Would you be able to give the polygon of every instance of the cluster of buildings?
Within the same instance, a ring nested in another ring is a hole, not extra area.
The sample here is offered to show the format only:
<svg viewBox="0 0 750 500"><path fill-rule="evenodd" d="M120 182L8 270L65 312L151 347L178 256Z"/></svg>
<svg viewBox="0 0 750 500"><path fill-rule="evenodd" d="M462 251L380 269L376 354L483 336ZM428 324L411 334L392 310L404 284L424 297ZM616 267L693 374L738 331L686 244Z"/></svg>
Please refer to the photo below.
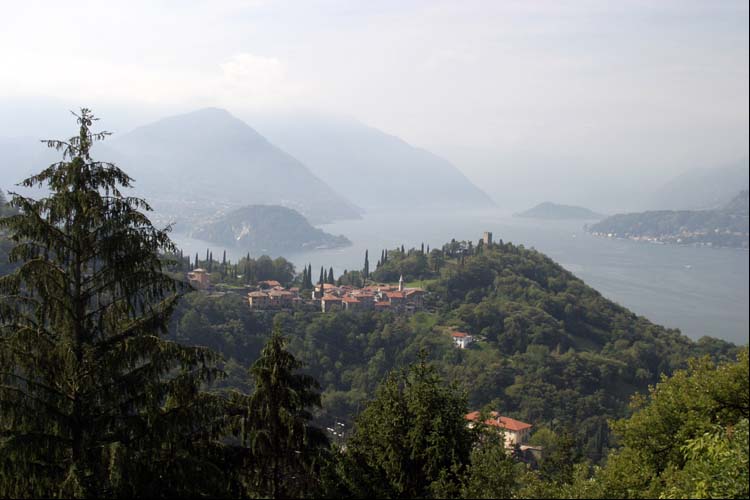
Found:
<svg viewBox="0 0 750 500"><path fill-rule="evenodd" d="M401 313L410 313L423 308L424 289L418 288L405 288L402 276L397 286L380 284L370 285L360 288L347 285L321 284L315 286L311 293L309 298L304 298L297 287L288 289L275 281L265 281L259 283L259 289L248 293L248 303L252 309L270 309L289 308L306 305L319 305L321 312L329 312L339 310L353 311L362 310L390 310Z"/></svg>

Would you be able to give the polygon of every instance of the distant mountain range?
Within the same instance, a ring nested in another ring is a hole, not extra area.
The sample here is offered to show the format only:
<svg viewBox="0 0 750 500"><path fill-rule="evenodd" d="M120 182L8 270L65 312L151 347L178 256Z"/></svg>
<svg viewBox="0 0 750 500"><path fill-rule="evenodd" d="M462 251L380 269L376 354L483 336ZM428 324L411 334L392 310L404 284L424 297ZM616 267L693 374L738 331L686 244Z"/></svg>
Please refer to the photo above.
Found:
<svg viewBox="0 0 750 500"><path fill-rule="evenodd" d="M556 220L567 219L589 220L600 219L606 216L594 212L586 208L577 206L565 205L548 202L543 202L528 210L513 215L519 217Z"/></svg>
<svg viewBox="0 0 750 500"><path fill-rule="evenodd" d="M750 204L747 191L743 191L719 210L686 210L680 211L664 210L614 215L588 227L589 231L595 235L648 241L660 243L694 244L703 245L747 248L750 235L748 212Z"/></svg>
<svg viewBox="0 0 750 500"><path fill-rule="evenodd" d="M191 237L238 249L256 255L266 254L274 256L301 251L326 248L336 248L351 245L350 241L344 236L334 236L310 225L304 217L294 210L285 207L265 205L254 205L241 208L202 224L191 232Z"/></svg>
<svg viewBox="0 0 750 500"><path fill-rule="evenodd" d="M494 203L487 194L473 184L450 162L425 150L412 146L399 138L363 124L353 119L311 114L254 116L251 121L267 137L286 151L298 158L335 189L366 209L476 208L491 207Z"/></svg>
<svg viewBox="0 0 750 500"><path fill-rule="evenodd" d="M347 218L357 218L362 210L336 192L299 161L272 144L247 124L221 109L210 108L160 120L113 139L107 144L119 157L119 164L137 180L137 186L147 196L157 202L162 201L161 207L179 215L197 206L206 206L206 213L235 208L249 203L283 205L297 210L315 223Z"/></svg>
<svg viewBox="0 0 750 500"><path fill-rule="evenodd" d="M749 164L747 158L733 164L722 167L697 169L693 169L686 172L653 191L647 203L647 208L663 210L704 210L717 209L722 207L735 197L739 190L747 190L749 185Z"/></svg>

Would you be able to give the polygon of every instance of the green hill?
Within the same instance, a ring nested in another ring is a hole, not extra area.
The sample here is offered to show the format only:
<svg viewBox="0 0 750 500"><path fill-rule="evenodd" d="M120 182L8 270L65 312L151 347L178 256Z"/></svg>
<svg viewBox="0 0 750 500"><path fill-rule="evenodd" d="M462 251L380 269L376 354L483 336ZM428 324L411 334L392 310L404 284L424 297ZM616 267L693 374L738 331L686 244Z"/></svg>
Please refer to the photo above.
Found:
<svg viewBox="0 0 750 500"><path fill-rule="evenodd" d="M506 242L488 248L454 241L425 255L419 250L389 250L387 260L373 274L376 278L403 273L405 280L428 279L425 309L412 315L396 315L387 312L327 313L297 311L278 315L290 337L290 348L306 365L306 371L320 381L323 391L323 410L317 417L325 426L340 422L350 424L353 416L372 395L387 372L415 361L421 348L426 350L448 380L454 381L467 391L471 408L478 409L488 404L507 415L533 424L537 429L546 427L575 434L583 454L598 462L609 447L607 419L627 416L629 397L659 380L659 376L685 366L689 357L709 353L717 357L729 356L735 349L731 343L707 338L695 343L677 331L656 325L607 299L542 253ZM228 385L241 384L241 374L258 355L274 317L272 313L251 311L242 295L215 298L199 293L189 295L178 310L174 331L177 339L205 344L225 354L230 370ZM465 331L479 339L468 350L455 349L447 332L451 327Z"/></svg>
<svg viewBox="0 0 750 500"><path fill-rule="evenodd" d="M319 248L335 248L349 245L350 241L344 236L334 236L310 225L306 218L296 211L285 207L272 205L253 205L238 209L203 224L192 231L192 237L235 248L255 254L268 254L275 255Z"/></svg>
<svg viewBox="0 0 750 500"><path fill-rule="evenodd" d="M689 244L748 248L749 233L748 212L748 191L743 191L729 203L720 209L712 210L685 210L677 211L669 210L651 211L614 215L590 226L589 231L596 235L652 241L666 243Z"/></svg>
<svg viewBox="0 0 750 500"><path fill-rule="evenodd" d="M548 202L543 202L528 210L513 215L517 217L521 217L543 219L551 219L555 220L562 219L574 219L589 220L600 219L605 217L586 208L577 206L565 205Z"/></svg>

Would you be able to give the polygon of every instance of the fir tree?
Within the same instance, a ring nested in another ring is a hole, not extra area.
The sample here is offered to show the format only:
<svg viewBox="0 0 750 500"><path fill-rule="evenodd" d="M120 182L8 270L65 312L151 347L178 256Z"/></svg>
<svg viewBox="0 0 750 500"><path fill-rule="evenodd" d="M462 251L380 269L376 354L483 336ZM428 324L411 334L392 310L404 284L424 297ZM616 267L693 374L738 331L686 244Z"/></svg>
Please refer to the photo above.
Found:
<svg viewBox="0 0 750 500"><path fill-rule="evenodd" d="M310 425L312 419L311 408L322 406L318 382L309 375L295 373L304 366L285 348L286 340L282 335L280 322L275 320L272 334L250 371L255 390L249 400L248 417L245 424L247 429L244 438L256 457L251 473L251 480L260 495L275 498L306 497L318 481L315 466L322 450L328 446L328 440L321 430Z"/></svg>
<svg viewBox="0 0 750 500"><path fill-rule="evenodd" d="M165 274L158 253L176 253L166 231L154 228L144 212L151 209L144 200L123 195L120 190L129 187L132 179L113 164L93 160L90 155L92 144L109 134L90 131L94 118L86 108L78 116L79 135L66 141L43 141L63 154L62 160L23 181L22 186L48 188L48 197L36 200L15 194L12 202L21 212L0 222L16 244L9 257L20 265L14 273L0 278L0 497L65 497L221 495L222 471L200 458L216 434L202 425L222 413L217 400L199 392L197 387L219 373L212 366L215 357L206 349L183 346L161 338L180 293L179 283Z"/></svg>

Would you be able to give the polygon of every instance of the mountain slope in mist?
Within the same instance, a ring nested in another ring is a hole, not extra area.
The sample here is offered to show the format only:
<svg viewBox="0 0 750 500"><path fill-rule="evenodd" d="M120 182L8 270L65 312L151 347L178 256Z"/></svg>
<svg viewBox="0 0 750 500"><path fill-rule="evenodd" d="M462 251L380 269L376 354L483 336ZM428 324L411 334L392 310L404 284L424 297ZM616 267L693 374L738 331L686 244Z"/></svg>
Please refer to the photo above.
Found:
<svg viewBox="0 0 750 500"><path fill-rule="evenodd" d="M736 196L738 191L748 189L748 158L734 164L717 168L693 169L686 172L656 190L652 195L648 204L650 208L659 209L686 210L701 210L721 208Z"/></svg>
<svg viewBox="0 0 750 500"><path fill-rule="evenodd" d="M317 115L291 115L253 116L250 122L276 144L308 165L314 173L360 206L373 209L388 208L429 208L433 207L454 208L458 207L473 208L494 206L493 201L481 190L474 185L450 162L427 151L411 146L399 138L350 119Z"/></svg>
<svg viewBox="0 0 750 500"><path fill-rule="evenodd" d="M131 176L137 179L137 186L143 194L157 202L161 199L169 200L172 210L179 209L178 199L195 204L238 206L250 204L276 204L295 209L314 222L359 217L360 210L317 177L302 163L272 144L247 124L221 109L209 108L160 120L108 141L107 145L117 153L119 162Z"/></svg>

